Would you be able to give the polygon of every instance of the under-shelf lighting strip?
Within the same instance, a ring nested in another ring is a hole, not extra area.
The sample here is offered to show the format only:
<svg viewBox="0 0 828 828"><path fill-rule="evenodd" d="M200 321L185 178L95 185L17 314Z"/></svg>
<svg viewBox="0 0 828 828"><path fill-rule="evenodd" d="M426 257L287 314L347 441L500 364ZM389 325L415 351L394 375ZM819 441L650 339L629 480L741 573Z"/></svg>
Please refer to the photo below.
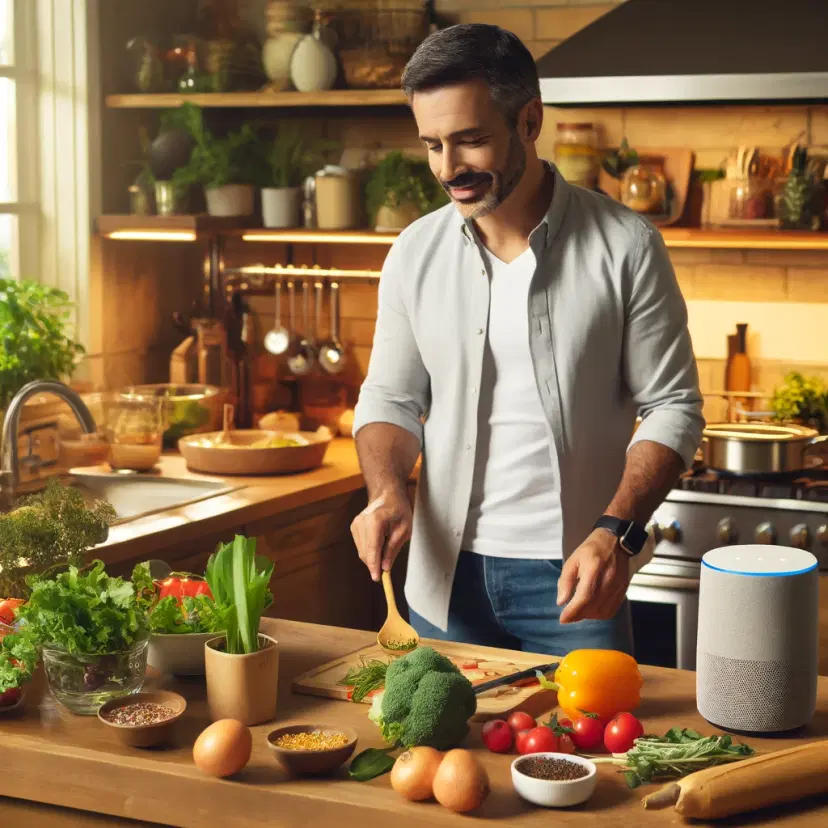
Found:
<svg viewBox="0 0 828 828"><path fill-rule="evenodd" d="M260 231L246 232L242 234L242 241L249 242L296 243L337 243L391 245L398 237L398 233L360 232L343 232L307 231L298 232L286 231Z"/></svg>
<svg viewBox="0 0 828 828"><path fill-rule="evenodd" d="M103 234L106 238L117 240L148 241L189 242L195 241L197 237L194 231L150 230L119 230Z"/></svg>
<svg viewBox="0 0 828 828"><path fill-rule="evenodd" d="M336 280L359 279L379 280L381 272L374 270L348 270L333 268L322 268L317 266L309 267L285 265L268 266L260 265L229 268L224 269L225 274L232 276L276 276L302 278L328 278Z"/></svg>

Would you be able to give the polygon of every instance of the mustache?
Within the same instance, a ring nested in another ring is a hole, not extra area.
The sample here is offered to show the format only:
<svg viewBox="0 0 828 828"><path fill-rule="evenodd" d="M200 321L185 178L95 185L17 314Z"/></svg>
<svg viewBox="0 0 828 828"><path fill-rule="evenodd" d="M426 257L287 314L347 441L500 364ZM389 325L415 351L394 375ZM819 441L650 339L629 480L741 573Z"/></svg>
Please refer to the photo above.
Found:
<svg viewBox="0 0 828 828"><path fill-rule="evenodd" d="M472 187L479 184L488 182L492 180L492 176L487 173L480 173L468 172L459 175L450 181L441 181L442 186L446 189Z"/></svg>

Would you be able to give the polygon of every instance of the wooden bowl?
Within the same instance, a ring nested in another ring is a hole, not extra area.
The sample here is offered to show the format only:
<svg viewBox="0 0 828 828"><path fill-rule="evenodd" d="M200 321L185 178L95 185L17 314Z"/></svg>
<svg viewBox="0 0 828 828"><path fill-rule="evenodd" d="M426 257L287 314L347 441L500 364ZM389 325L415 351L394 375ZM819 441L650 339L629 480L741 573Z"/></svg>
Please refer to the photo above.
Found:
<svg viewBox="0 0 828 828"><path fill-rule="evenodd" d="M182 695L169 691L146 691L110 700L98 709L98 718L105 725L113 730L117 737L124 745L143 748L156 746L171 741L176 721L182 716L188 704ZM160 723L135 726L117 724L106 720L103 716L117 709L141 702L159 704L172 708L176 715Z"/></svg>
<svg viewBox="0 0 828 828"><path fill-rule="evenodd" d="M339 768L354 752L358 738L355 732L347 728L338 726L307 724L296 724L279 727L269 733L267 738L268 746L282 766L291 773L297 776L329 774ZM307 733L321 731L327 733L343 733L349 741L341 747L325 750L292 750L276 746L275 741L280 737L288 734Z"/></svg>
<svg viewBox="0 0 828 828"><path fill-rule="evenodd" d="M230 440L236 448L222 448L217 445L223 432L214 432L186 437L179 440L178 448L191 471L223 475L277 475L311 470L321 466L332 437L330 429L321 428L316 432L280 432L255 429L230 431ZM253 444L266 438L280 436L301 438L304 445L267 448L252 448Z"/></svg>

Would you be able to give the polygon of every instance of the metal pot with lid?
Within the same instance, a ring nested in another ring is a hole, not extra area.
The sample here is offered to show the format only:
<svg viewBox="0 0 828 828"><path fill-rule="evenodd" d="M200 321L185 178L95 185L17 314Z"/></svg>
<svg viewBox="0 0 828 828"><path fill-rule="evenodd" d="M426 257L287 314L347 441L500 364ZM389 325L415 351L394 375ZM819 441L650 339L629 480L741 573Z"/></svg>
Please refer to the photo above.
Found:
<svg viewBox="0 0 828 828"><path fill-rule="evenodd" d="M756 423L717 423L708 425L703 432L702 452L704 463L708 468L738 474L780 474L803 471L828 465L826 458L817 452L809 452L813 447L828 441L828 435L822 436L814 429L794 424Z"/></svg>

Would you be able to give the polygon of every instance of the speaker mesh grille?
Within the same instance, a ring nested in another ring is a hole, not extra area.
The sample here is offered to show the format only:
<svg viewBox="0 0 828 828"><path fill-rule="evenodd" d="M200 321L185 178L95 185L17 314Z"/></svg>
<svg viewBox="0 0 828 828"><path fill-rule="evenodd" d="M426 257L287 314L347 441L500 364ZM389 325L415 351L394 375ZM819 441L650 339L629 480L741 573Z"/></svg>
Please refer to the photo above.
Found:
<svg viewBox="0 0 828 828"><path fill-rule="evenodd" d="M810 720L815 710L816 673L781 662L760 662L725 658L707 653L700 653L701 660L697 667L697 703L700 714L711 723L734 730L761 731L771 732L788 730L801 726Z"/></svg>

